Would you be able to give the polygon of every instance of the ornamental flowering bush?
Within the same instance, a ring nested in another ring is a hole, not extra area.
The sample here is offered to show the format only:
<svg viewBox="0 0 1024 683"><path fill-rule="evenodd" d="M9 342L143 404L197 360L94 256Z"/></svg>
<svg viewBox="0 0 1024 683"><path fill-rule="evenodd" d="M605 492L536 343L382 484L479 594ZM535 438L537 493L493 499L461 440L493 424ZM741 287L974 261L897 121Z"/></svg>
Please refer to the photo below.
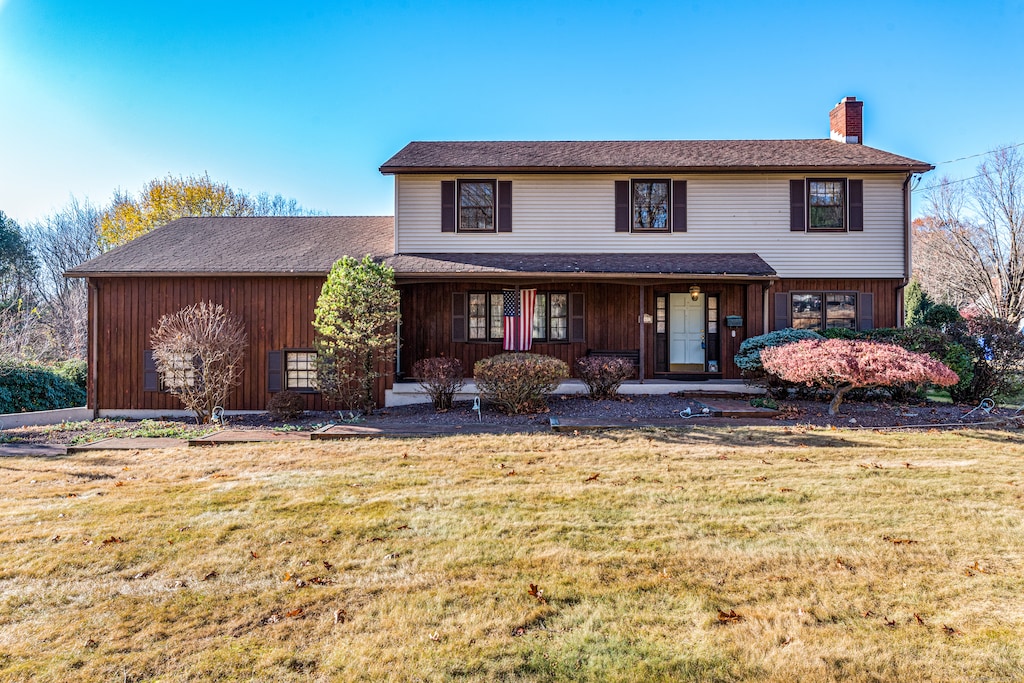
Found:
<svg viewBox="0 0 1024 683"><path fill-rule="evenodd" d="M929 383L944 386L955 385L960 378L942 363L925 354L914 353L895 345L866 341L832 339L828 340L807 340L773 348L766 348L761 353L761 361L766 371L786 381L819 387L834 392L828 413L835 416L844 397L851 389Z"/></svg>
<svg viewBox="0 0 1024 683"><path fill-rule="evenodd" d="M557 388L562 379L568 378L568 364L554 357L529 353L504 353L475 362L474 379L484 399L508 414L517 414L540 411L546 409L546 396Z"/></svg>
<svg viewBox="0 0 1024 683"><path fill-rule="evenodd" d="M590 398L601 399L611 398L617 395L618 389L624 381L632 377L636 371L631 360L621 357L609 357L590 356L579 358L576 362L576 370L579 377L587 386Z"/></svg>

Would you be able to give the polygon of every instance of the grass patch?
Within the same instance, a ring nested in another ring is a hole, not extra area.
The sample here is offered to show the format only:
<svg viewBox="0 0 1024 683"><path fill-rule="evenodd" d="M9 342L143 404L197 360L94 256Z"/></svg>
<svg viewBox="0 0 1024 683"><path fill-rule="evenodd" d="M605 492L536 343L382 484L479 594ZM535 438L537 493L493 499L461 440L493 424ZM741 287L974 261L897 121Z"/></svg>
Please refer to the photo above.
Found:
<svg viewBox="0 0 1024 683"><path fill-rule="evenodd" d="M549 434L228 446L143 452L97 452L56 459L6 458L0 471L0 625L0 680L452 680L879 681L1018 680L1024 677L1024 611L1018 602L1023 560L1024 486L1019 467L1024 441L1018 434L993 431L879 434L866 431L749 429Z"/></svg>

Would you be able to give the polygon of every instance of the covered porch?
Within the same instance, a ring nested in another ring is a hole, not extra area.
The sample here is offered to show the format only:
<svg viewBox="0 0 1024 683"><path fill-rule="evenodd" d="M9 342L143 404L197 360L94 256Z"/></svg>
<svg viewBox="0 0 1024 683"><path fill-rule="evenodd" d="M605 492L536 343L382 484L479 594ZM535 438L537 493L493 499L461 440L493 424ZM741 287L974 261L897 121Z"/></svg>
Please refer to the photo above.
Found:
<svg viewBox="0 0 1024 683"><path fill-rule="evenodd" d="M402 296L401 344L396 371L396 386L412 378L412 365L421 358L442 356L460 359L468 377L476 361L503 352L502 292L531 289L538 293L531 351L560 358L572 368L577 359L592 354L628 356L637 366L638 386L650 386L650 380L704 382L741 379L732 359L744 339L767 332L769 289L777 279L775 271L756 254L436 254L400 255L390 259Z"/></svg>

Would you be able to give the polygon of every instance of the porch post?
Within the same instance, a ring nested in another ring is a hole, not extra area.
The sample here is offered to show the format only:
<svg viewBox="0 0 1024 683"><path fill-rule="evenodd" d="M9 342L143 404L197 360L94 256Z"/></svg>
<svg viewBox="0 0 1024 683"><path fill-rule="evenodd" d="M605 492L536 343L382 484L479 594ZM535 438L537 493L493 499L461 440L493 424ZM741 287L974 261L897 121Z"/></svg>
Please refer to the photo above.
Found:
<svg viewBox="0 0 1024 683"><path fill-rule="evenodd" d="M640 285L639 290L640 294L639 309L639 381L640 385L644 383L646 359L645 328L644 318L645 312L645 303L646 285Z"/></svg>

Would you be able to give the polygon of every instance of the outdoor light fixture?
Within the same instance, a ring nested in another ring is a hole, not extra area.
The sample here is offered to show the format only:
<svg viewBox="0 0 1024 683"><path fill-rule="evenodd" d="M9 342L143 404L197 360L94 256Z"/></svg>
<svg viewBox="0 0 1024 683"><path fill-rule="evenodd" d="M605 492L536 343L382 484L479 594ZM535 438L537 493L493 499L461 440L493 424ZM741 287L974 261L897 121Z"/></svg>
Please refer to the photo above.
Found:
<svg viewBox="0 0 1024 683"><path fill-rule="evenodd" d="M689 287L689 293L693 301L698 301L700 293L700 287L697 285L693 285Z"/></svg>

